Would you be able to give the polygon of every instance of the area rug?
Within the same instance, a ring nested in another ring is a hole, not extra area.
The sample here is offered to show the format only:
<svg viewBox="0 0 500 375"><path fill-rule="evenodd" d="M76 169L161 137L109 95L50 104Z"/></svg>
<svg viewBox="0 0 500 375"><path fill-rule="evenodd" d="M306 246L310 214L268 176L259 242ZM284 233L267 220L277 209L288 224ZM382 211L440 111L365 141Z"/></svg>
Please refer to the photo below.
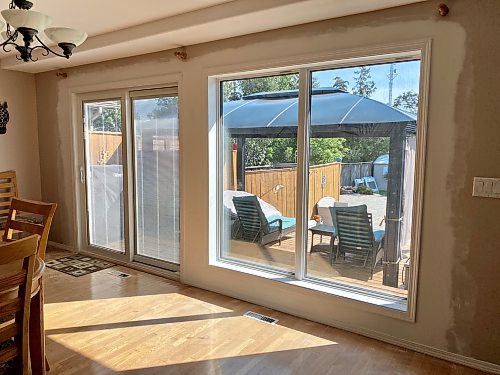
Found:
<svg viewBox="0 0 500 375"><path fill-rule="evenodd" d="M55 260L51 260L46 262L46 266L52 269L77 277L85 275L105 269L113 266L116 264L91 257L77 254L69 256L63 257Z"/></svg>

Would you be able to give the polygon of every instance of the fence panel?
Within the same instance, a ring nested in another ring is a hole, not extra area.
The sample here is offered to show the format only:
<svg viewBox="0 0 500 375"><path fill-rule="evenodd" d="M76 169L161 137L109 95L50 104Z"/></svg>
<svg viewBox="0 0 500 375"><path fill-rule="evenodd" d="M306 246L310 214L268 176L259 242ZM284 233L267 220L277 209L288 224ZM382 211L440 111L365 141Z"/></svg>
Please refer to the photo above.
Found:
<svg viewBox="0 0 500 375"><path fill-rule="evenodd" d="M91 160L87 161L90 165L121 164L121 154L122 132L107 132L97 131L95 132L89 132L89 144L91 148L90 153Z"/></svg>
<svg viewBox="0 0 500 375"><path fill-rule="evenodd" d="M373 162L362 162L358 163L342 163L341 182L341 186L354 186L354 179L365 177L373 175Z"/></svg>
<svg viewBox="0 0 500 375"><path fill-rule="evenodd" d="M291 217L295 217L296 213L296 168L282 168L280 169L252 170L245 173L245 190L261 198L275 207L285 216ZM311 217L314 206L319 199L325 196L330 196L338 200L340 195L340 175L341 167L340 163L332 163L328 164L315 166L310 167L309 179L308 213Z"/></svg>

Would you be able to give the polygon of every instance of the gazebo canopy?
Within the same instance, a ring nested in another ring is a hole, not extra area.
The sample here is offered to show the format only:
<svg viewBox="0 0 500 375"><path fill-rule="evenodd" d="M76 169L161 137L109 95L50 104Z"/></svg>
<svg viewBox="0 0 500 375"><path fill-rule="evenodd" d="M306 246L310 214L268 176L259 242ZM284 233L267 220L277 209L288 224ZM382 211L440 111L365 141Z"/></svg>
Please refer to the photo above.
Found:
<svg viewBox="0 0 500 375"><path fill-rule="evenodd" d="M395 126L399 125L415 130L416 118L395 108L368 98L348 93L344 91L332 88L317 88L312 90L311 115L312 136L318 136L322 137L347 135L370 136L384 136ZM242 100L226 102L223 105L224 127L232 136L241 137L284 137L296 133L298 117L298 90L259 93L246 96Z"/></svg>

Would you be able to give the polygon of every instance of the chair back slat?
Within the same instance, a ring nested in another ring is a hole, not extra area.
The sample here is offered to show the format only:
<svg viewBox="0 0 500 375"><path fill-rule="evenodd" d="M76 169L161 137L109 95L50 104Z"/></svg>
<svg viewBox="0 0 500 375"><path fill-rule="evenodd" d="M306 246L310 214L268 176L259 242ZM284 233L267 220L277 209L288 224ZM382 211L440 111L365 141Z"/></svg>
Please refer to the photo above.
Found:
<svg viewBox="0 0 500 375"><path fill-rule="evenodd" d="M15 321L5 326L3 326L0 330L0 342L4 342L11 338L16 336L18 334L19 330L19 326Z"/></svg>
<svg viewBox="0 0 500 375"><path fill-rule="evenodd" d="M16 198L12 198L9 211L5 224L3 240L5 242L12 240L16 230L19 231L30 234L38 234L40 237L38 248L38 256L42 259L44 259L51 225L57 206L55 203L49 203L39 202ZM37 222L31 222L32 219L26 215L37 215L42 216L41 223Z"/></svg>
<svg viewBox="0 0 500 375"><path fill-rule="evenodd" d="M346 252L365 257L372 251L374 244L374 240L371 215L372 214L361 211L347 210L347 207L335 210L337 225L337 231L339 238L339 244L343 252Z"/></svg>
<svg viewBox="0 0 500 375"><path fill-rule="evenodd" d="M5 288L13 285L17 285L17 294L11 290L3 289L0 293L0 317L6 317L14 315L14 322L10 322L1 326L0 333L0 338L8 340L12 337L15 339L10 347L7 347L0 351L0 363L4 362L18 356L16 373L25 374L29 374L29 328L30 304L33 276L39 235L33 235L22 239L0 245L0 266L4 267L8 270L15 267L23 271L19 272L15 270L0 274L0 285ZM19 280L21 274L23 280Z"/></svg>
<svg viewBox="0 0 500 375"><path fill-rule="evenodd" d="M0 293L11 289L17 287L23 283L26 276L26 272L24 270L20 270L22 271L14 273L7 275L5 275L0 278Z"/></svg>
<svg viewBox="0 0 500 375"><path fill-rule="evenodd" d="M10 219L9 228L7 229L30 233L33 234L42 235L44 230L44 226L39 224L36 224L24 221Z"/></svg>
<svg viewBox="0 0 500 375"><path fill-rule="evenodd" d="M17 188L16 175L16 171L4 171L0 173L0 228L1 230L7 218L8 212L12 198L17 197L18 193Z"/></svg>
<svg viewBox="0 0 500 375"><path fill-rule="evenodd" d="M12 346L12 347L7 348L0 351L0 363L3 363L14 358L18 356L18 352L19 352L18 348L16 346Z"/></svg>
<svg viewBox="0 0 500 375"><path fill-rule="evenodd" d="M3 302L1 302L1 299L8 298L7 296L0 296L0 306L1 308L0 317L10 316L22 310L23 305L22 302L23 302L20 298L10 299Z"/></svg>
<svg viewBox="0 0 500 375"><path fill-rule="evenodd" d="M253 239L259 236L269 233L269 225L267 220L257 199L257 196L251 196L233 197L233 202L241 225L243 229L243 236L249 239Z"/></svg>

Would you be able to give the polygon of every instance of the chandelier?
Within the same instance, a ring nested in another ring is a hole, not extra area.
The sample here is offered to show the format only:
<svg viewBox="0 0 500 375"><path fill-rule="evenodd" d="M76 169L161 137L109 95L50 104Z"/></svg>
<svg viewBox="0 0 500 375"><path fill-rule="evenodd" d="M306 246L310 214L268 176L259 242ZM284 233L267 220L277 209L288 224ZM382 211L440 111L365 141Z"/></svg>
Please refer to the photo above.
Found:
<svg viewBox="0 0 500 375"><path fill-rule="evenodd" d="M6 23L6 31L1 32L0 45L6 53L11 51L9 47L13 47L19 52L18 59L26 62L39 60L33 56L33 52L37 50L41 51L42 56L47 56L51 54L69 59L75 47L83 43L87 37L86 33L75 29L60 27L49 27L52 21L50 16L31 10L33 3L27 0L12 0L8 9L2 10L1 14L6 22L0 19L0 30L3 30ZM61 51L57 52L50 48L41 40L40 35L42 32L52 41L58 45Z"/></svg>

